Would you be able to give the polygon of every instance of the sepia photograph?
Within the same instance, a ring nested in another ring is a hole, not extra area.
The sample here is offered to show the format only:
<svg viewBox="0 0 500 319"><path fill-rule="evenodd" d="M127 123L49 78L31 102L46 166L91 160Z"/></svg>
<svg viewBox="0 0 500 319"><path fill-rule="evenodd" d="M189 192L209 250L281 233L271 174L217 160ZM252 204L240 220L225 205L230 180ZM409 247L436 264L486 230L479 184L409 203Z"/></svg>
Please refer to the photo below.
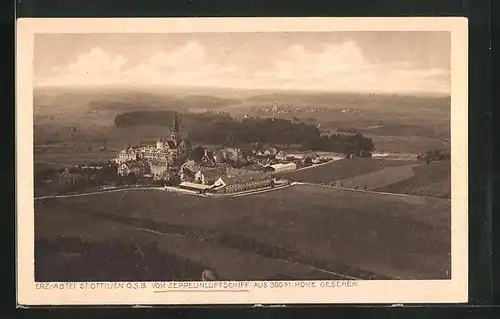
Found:
<svg viewBox="0 0 500 319"><path fill-rule="evenodd" d="M109 294L127 294L125 304L154 294L153 303L198 303L265 302L264 295L284 295L282 302L349 302L372 284L391 284L404 293L416 293L416 301L464 298L467 293L467 177L466 21L446 19L435 27L417 19L414 24L372 22L361 19L303 19L264 19L257 28L251 19L167 19L163 28L138 28L148 23L118 19L91 23L26 20L25 41L18 45L18 55L26 53L25 64L18 66L18 85L23 85L23 121L26 137L18 141L18 167L29 180L18 177L18 187L26 186L23 205L18 205L18 249L19 264L25 255L26 284L39 295L59 294L61 303L78 302L86 294L86 304L115 298ZM426 288L411 288L412 283L443 283L441 295L434 295ZM411 301L411 297L393 295L379 301ZM381 288L371 285L367 296L380 294ZM191 295L172 302L174 293ZM359 302L378 301L358 297ZM290 297L295 290L303 296Z"/></svg>

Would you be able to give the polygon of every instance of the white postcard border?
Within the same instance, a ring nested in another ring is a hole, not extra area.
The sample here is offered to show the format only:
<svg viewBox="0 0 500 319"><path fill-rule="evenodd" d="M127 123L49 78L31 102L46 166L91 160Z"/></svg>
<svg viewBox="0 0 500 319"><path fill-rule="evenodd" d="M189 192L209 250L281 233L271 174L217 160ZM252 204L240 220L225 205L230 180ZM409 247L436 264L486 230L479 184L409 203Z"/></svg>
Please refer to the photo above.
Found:
<svg viewBox="0 0 500 319"><path fill-rule="evenodd" d="M467 302L468 292L468 98L467 90L468 32L466 18L451 17L447 18L191 18L153 19L144 18L88 19L21 19L17 21L16 50L16 128L17 258L17 291L18 303L24 305L62 305L175 304L226 304L363 303L456 303ZM123 287L111 287L104 283L83 289L80 283L75 283L73 288L63 283L51 283L43 287L34 282L34 215L33 172L33 40L36 33L152 33L229 32L272 32L363 31L451 31L451 119L452 197L451 235L452 239L452 280L359 281L307 281L309 287L265 288L254 287L257 282L247 282L250 288L226 289L207 288L202 291L198 288L189 288L188 283L176 283L178 288L164 289L172 292L159 293L150 283L123 283Z"/></svg>

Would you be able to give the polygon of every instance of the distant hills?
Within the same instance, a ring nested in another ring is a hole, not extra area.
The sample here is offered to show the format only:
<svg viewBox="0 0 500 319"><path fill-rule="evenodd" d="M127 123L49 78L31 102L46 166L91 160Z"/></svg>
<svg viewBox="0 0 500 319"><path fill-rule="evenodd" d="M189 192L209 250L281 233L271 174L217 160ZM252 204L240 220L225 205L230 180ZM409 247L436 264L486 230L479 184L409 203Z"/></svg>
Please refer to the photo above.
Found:
<svg viewBox="0 0 500 319"><path fill-rule="evenodd" d="M277 104L284 105L288 104L334 108L355 107L361 109L399 110L403 108L410 109L440 109L449 111L451 100L449 96L433 96L424 94L414 95L390 95L384 94L300 91L266 90L255 90L224 88L197 88L175 87L83 87L79 88L45 87L36 87L34 91L35 105L42 107L54 104L54 101L66 103L78 99L78 103L94 109L117 110L123 107L120 111L130 110L133 106L137 109L145 107L159 107L166 109L186 110L191 108L214 109L228 107L232 108Z"/></svg>

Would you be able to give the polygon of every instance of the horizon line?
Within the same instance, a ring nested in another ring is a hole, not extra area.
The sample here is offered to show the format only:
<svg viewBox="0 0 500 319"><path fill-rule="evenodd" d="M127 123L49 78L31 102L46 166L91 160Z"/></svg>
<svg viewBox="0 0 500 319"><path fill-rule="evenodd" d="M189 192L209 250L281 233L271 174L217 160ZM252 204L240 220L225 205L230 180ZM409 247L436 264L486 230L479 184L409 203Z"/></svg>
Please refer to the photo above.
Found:
<svg viewBox="0 0 500 319"><path fill-rule="evenodd" d="M438 98L451 97L450 92L414 91L388 92L378 91L349 91L317 89L303 89L281 88L242 88L227 86L198 86L162 84L145 84L141 85L127 84L81 84L77 85L59 84L34 84L32 89L66 89L70 90L87 89L98 89L96 88L109 89L136 90L169 89L174 89L185 90L189 89L208 90L221 90L244 91L261 91L281 93L297 93L310 94L314 93L321 94L337 94L360 95L385 96L397 96L428 97L434 97Z"/></svg>

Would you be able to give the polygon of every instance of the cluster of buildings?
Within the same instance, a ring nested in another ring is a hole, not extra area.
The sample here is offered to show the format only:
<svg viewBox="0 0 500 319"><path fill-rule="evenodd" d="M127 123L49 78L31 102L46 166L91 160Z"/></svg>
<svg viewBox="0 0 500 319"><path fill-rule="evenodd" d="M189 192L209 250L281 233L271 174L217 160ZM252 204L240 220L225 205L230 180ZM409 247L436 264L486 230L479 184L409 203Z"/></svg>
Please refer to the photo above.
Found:
<svg viewBox="0 0 500 319"><path fill-rule="evenodd" d="M118 175L126 176L132 173L139 177L149 177L155 180L169 180L176 177L180 180L179 187L202 192L227 193L237 192L268 187L273 187L272 170L268 169L263 165L257 165L251 169L236 169L230 163L239 163L245 161L247 157L243 150L236 148L228 148L218 149L210 152L205 150L201 160L195 161L189 158L193 150L190 141L181 137L176 113L174 116L170 139L165 141L159 139L156 143L137 146L130 146L120 151L115 160L117 167Z"/></svg>
<svg viewBox="0 0 500 319"><path fill-rule="evenodd" d="M324 107L298 106L288 105L279 105L275 103L271 106L265 106L260 109L260 113L264 115L277 115L281 114L300 113L331 113L335 110L330 108Z"/></svg>
<svg viewBox="0 0 500 319"><path fill-rule="evenodd" d="M273 173L292 171L300 167L319 163L329 160L314 154L288 154L284 151L273 147L256 148L251 151L227 147L209 151L203 148L200 155L200 148L193 149L189 140L182 138L179 129L177 114L174 115L170 139L164 141L160 139L154 144L130 146L120 151L115 160L119 175L126 176L133 173L136 177L146 177L155 180L176 180L179 187L200 192L231 193L274 186Z"/></svg>
<svg viewBox="0 0 500 319"><path fill-rule="evenodd" d="M157 180L171 178L179 169L182 164L186 162L192 149L190 141L181 137L176 112L174 116L170 139L166 140L158 139L156 144L148 144L136 146L130 146L125 149L120 151L115 161L118 166L118 174L124 176L128 175L132 173L138 176L147 176L152 177Z"/></svg>
<svg viewBox="0 0 500 319"><path fill-rule="evenodd" d="M244 169L237 169L225 164L217 164L211 167L197 164L192 161L188 161L181 167L180 174L181 181L179 187L200 192L221 193L232 193L264 188L273 187L274 183L271 172L259 171Z"/></svg>

